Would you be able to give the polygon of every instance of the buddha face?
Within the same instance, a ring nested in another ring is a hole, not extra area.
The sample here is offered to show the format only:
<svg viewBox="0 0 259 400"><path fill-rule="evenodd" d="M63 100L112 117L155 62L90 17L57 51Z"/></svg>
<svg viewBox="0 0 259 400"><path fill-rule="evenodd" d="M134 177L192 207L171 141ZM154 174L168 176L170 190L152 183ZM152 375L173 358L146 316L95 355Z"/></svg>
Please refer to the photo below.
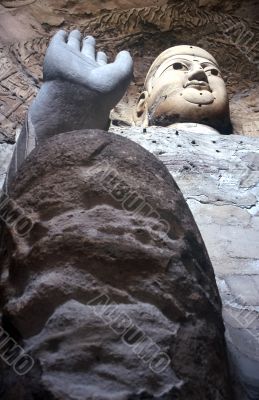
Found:
<svg viewBox="0 0 259 400"><path fill-rule="evenodd" d="M200 48L192 46L177 46L169 49L160 54L152 65L147 75L145 82L145 89L140 96L134 119L137 125L147 126L152 125L168 126L176 122L194 122L209 125L223 133L227 133L230 125L229 110L229 103L226 88L218 66L214 58L206 51Z"/></svg>

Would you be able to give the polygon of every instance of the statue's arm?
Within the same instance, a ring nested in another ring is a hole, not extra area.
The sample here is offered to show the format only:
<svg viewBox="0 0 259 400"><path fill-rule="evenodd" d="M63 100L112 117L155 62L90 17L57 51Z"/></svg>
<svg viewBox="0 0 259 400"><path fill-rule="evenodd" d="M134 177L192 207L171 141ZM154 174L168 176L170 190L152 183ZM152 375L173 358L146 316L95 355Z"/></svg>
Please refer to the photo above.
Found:
<svg viewBox="0 0 259 400"><path fill-rule="evenodd" d="M131 80L133 71L133 61L128 51L121 51L117 56L114 62L108 64L106 54L102 52L96 52L94 38L90 36L82 40L80 32L76 30L68 33L60 29L53 37L46 52L43 69L43 83L39 92L29 109L26 121L16 145L7 176L5 188L9 185L19 167L35 145L39 145L53 135L64 132L82 129L108 129L110 111L123 96Z"/></svg>
<svg viewBox="0 0 259 400"><path fill-rule="evenodd" d="M39 143L47 137L57 133L73 130L91 128L108 129L110 110L114 107L124 94L131 80L133 64L130 54L126 51L120 52L113 63L108 64L106 55L102 52L96 52L94 38L90 36L82 40L79 31L75 30L68 34L61 30L53 37L47 50L43 68L43 78L44 82L38 94L29 111L30 117Z"/></svg>

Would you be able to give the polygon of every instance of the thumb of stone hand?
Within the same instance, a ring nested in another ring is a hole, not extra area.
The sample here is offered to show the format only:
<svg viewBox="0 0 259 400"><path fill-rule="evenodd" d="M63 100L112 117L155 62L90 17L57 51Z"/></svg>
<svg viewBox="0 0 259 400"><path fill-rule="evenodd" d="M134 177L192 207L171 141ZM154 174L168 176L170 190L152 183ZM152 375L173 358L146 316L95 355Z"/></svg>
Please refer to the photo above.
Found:
<svg viewBox="0 0 259 400"><path fill-rule="evenodd" d="M104 94L110 95L111 99L115 104L120 100L127 88L132 78L133 72L133 61L128 51L121 51L116 57L115 62L101 66L98 68L94 69L90 72L89 81L91 86L93 86L93 89Z"/></svg>

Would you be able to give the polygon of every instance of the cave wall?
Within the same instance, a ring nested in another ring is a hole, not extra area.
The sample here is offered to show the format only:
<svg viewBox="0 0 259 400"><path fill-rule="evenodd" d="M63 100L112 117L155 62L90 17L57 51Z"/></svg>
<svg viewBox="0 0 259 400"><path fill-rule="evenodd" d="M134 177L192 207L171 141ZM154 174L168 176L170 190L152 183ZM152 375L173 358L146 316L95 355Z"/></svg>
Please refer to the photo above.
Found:
<svg viewBox="0 0 259 400"><path fill-rule="evenodd" d="M89 2L68 0L46 1L32 0L1 1L0 9L0 141L14 142L16 133L21 127L27 109L40 86L42 78L42 62L49 39L57 29L80 29L83 34L93 34L97 39L97 47L106 51L110 60L120 49L128 49L134 57L135 64L134 79L125 97L113 111L112 118L131 123L132 107L135 103L142 89L146 72L154 59L160 52L171 46L181 44L192 44L200 46L211 52L218 61L227 84L230 100L231 116L235 133L251 136L259 136L259 108L257 100L259 89L258 69L259 65L259 27L258 18L259 8L256 1L233 1L205 0L187 1L159 0L155 1L99 0Z"/></svg>
<svg viewBox="0 0 259 400"><path fill-rule="evenodd" d="M226 81L231 102L231 115L236 133L248 136L259 136L258 72L259 50L259 9L257 1L222 1L218 0L174 1L133 1L119 0L86 2L65 0L49 1L18 0L14 1L2 1L0 5L0 113L0 184L3 179L13 146L7 144L15 142L15 135L20 129L27 109L40 86L42 78L42 62L49 39L56 30L78 28L85 34L93 34L97 39L98 49L106 50L111 60L117 51L127 49L131 51L135 62L134 79L126 95L112 113L112 118L130 123L132 107L142 89L146 72L155 57L167 47L179 44L194 44L209 50L219 62ZM221 137L215 151L215 140L209 137L181 135L171 139L172 153L168 155L168 143L162 147L165 136L162 131L159 139L157 131L151 131L150 142L161 159L175 173L175 177L190 206L204 237L217 277L226 315L237 315L249 306L248 314L255 313L254 304L258 307L258 293L255 288L258 281L258 251L256 245L258 229L258 139L231 137ZM243 347L258 360L258 355L251 344ZM203 173L195 166L197 160L205 161ZM230 313L224 305L231 295L232 304ZM257 312L252 328L258 332ZM137 133L144 148L146 138ZM204 203L204 191L211 196ZM133 132L127 129L127 133L135 140ZM212 197L219 194L215 203ZM225 241L220 243L222 236Z"/></svg>

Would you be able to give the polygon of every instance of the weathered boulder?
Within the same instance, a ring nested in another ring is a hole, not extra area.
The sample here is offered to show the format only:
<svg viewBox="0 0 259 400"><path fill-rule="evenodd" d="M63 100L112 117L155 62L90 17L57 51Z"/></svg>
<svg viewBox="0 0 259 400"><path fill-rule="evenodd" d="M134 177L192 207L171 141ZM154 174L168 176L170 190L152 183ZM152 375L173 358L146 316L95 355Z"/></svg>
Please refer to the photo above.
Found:
<svg viewBox="0 0 259 400"><path fill-rule="evenodd" d="M182 194L165 166L151 154L135 143L120 136L100 131L78 131L58 135L50 139L48 143L34 150L23 165L10 191L12 205L20 208L33 223L33 227L25 234L7 224L5 240L9 251L2 257L4 297L3 318L4 328L18 339L24 348L36 361L33 369L24 377L17 376L10 370L4 374L2 396L5 400L51 399L68 400L105 399L158 399L227 400L232 398L226 353L220 300L212 267L200 234Z"/></svg>

